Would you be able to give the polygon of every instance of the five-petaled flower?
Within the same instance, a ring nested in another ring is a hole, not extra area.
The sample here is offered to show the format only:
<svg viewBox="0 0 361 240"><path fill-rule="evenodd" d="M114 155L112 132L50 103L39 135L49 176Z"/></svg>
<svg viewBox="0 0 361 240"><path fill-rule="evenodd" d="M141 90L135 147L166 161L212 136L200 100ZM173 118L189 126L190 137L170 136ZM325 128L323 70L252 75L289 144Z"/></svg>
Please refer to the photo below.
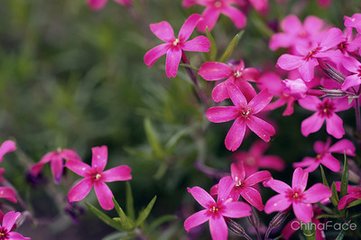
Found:
<svg viewBox="0 0 361 240"><path fill-rule="evenodd" d="M228 229L225 218L240 218L252 215L251 214L251 208L248 204L241 202L235 201L231 198L228 197L232 188L232 179L221 179L218 185L218 190L217 201L213 200L215 199L203 189L199 187L188 188L188 191L194 198L204 209L192 215L185 220L184 225L185 230L188 232L193 228L202 224L209 220L209 226L211 235L213 240L228 240Z"/></svg>
<svg viewBox="0 0 361 240"><path fill-rule="evenodd" d="M124 165L115 167L105 171L104 170L108 160L108 150L106 146L102 146L100 147L92 147L92 165L90 166L80 161L69 161L66 163L66 167L83 178L83 179L76 183L70 190L68 194L68 198L69 202L77 202L83 200L89 193L93 187L101 207L105 210L109 210L113 209L114 205L112 198L114 197L109 187L105 184L106 182L125 181L132 179L130 167Z"/></svg>
<svg viewBox="0 0 361 240"><path fill-rule="evenodd" d="M338 172L340 171L340 161L331 154L334 153L344 154L350 156L355 156L355 147L352 142L346 139L343 139L331 146L331 139L328 139L325 143L321 141L315 142L314 146L314 150L317 154L315 158L309 157L305 157L301 162L297 162L292 165L295 167L300 167L305 168L304 170L308 172L312 172L317 169L319 165L323 165L331 170L331 171Z"/></svg>
<svg viewBox="0 0 361 240"><path fill-rule="evenodd" d="M150 24L150 28L154 35L155 35L161 40L165 42L153 48L146 53L144 57L144 61L147 66L151 67L161 56L166 55L166 61L165 66L166 74L168 78L172 78L176 77L178 71L179 65L183 57L184 51L199 52L208 52L210 48L210 43L207 37L203 36L198 36L191 40L188 40L202 17L198 14L193 14L187 19L181 28L179 32L178 37L175 37L174 32L172 26L168 22L164 21L158 23Z"/></svg>
<svg viewBox="0 0 361 240"><path fill-rule="evenodd" d="M26 237L25 237L19 233L13 231L16 227L16 223L19 218L21 215L21 213L13 211L9 211L11 212L8 212L3 216L2 223L0 226L0 239L3 240L30 240L30 238Z"/></svg>
<svg viewBox="0 0 361 240"><path fill-rule="evenodd" d="M278 193L278 194L270 198L266 203L265 208L265 212L269 214L276 211L283 211L287 209L292 205L293 211L298 220L306 223L311 221L313 216L313 212L312 203L319 202L328 198L331 196L331 190L321 183L317 183L305 191L307 185L308 177L308 172L306 172L300 168L296 168L293 174L292 183L292 187L281 181L273 179L267 181L264 185L271 188Z"/></svg>
<svg viewBox="0 0 361 240"><path fill-rule="evenodd" d="M249 102L248 102L238 87L231 83L227 86L228 93L234 105L235 106L222 106L212 107L207 110L206 115L209 121L216 123L229 122L227 121L235 120L225 139L225 145L228 150L233 151L237 150L240 146L244 138L247 127L267 143L275 133L274 127L255 115L259 113L269 104L273 97L266 90L262 91Z"/></svg>

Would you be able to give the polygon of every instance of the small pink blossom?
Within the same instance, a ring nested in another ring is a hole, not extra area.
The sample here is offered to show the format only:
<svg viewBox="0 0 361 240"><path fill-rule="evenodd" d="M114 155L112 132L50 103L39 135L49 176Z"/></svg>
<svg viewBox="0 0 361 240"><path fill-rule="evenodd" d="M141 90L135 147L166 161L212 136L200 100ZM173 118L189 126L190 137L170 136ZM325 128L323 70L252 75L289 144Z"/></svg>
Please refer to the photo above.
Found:
<svg viewBox="0 0 361 240"><path fill-rule="evenodd" d="M108 1L109 0L87 0L87 2L90 8L95 11L100 10L105 6ZM113 1L121 5L126 6L131 6L132 4L132 0L115 0Z"/></svg>
<svg viewBox="0 0 361 240"><path fill-rule="evenodd" d="M314 185L305 191L307 185L308 177L308 173L304 171L300 168L297 168L293 174L292 183L292 187L281 181L273 179L267 181L265 185L268 187L279 193L268 200L265 206L265 212L268 214L278 211L283 211L287 209L292 205L293 211L297 219L301 221L306 223L311 221L314 214L312 207L312 203L319 202L330 197L332 193L329 188L322 184L318 183Z"/></svg>
<svg viewBox="0 0 361 240"><path fill-rule="evenodd" d="M201 65L198 74L208 81L213 81L226 80L216 85L212 92L212 97L215 102L220 102L228 98L229 98L227 87L228 83L232 83L238 86L239 88L245 96L247 100L252 99L256 94L256 92L252 86L248 81L254 82L258 78L259 72L256 68L245 68L244 60L240 60L239 64L235 65L231 64L227 64L219 62L207 62Z"/></svg>
<svg viewBox="0 0 361 240"><path fill-rule="evenodd" d="M0 147L0 162L2 162L5 155L12 152L16 151L16 143L14 141L10 140L7 140L3 142Z"/></svg>
<svg viewBox="0 0 361 240"><path fill-rule="evenodd" d="M247 127L248 128L263 140L268 142L275 133L274 127L257 116L256 115L262 111L271 101L272 97L266 90L262 91L249 102L247 102L246 98L238 88L238 87L231 83L228 84L228 93L234 106L224 106L212 107L207 110L206 115L209 121L215 123L221 123L235 120L225 139L225 145L228 150L233 151L237 150L243 142Z"/></svg>
<svg viewBox="0 0 361 240"><path fill-rule="evenodd" d="M158 23L150 24L150 28L154 35L155 35L161 40L165 42L153 48L146 53L144 57L144 63L149 67L153 66L153 65L158 59L164 55L166 55L166 62L165 64L166 74L168 78L172 78L176 77L178 70L184 51L199 52L208 52L210 48L210 43L208 39L204 36L198 36L191 40L188 40L202 17L198 14L192 14L185 22L181 28L179 32L178 37L175 37L174 32L172 26L168 22L164 21Z"/></svg>
<svg viewBox="0 0 361 240"><path fill-rule="evenodd" d="M285 163L279 156L271 155L263 155L269 146L268 144L262 141L258 140L251 146L248 152L244 151L236 152L233 157L237 164L243 164L247 176L256 172L261 168L270 169L278 171L282 171L285 167Z"/></svg>
<svg viewBox="0 0 361 240"><path fill-rule="evenodd" d="M66 162L66 167L83 178L83 179L77 182L70 190L68 194L68 198L69 202L77 202L83 200L89 193L93 187L101 207L105 210L110 210L114 208L114 204L112 199L113 195L109 187L104 183L108 182L123 181L127 181L132 179L130 167L124 165L112 168L108 170L104 171L106 165L108 160L108 150L106 146L99 147L92 147L92 165L90 166L83 162L79 161L70 160Z"/></svg>
<svg viewBox="0 0 361 240"><path fill-rule="evenodd" d="M342 61L343 65L351 74L346 77L344 82L343 83L341 88L342 90L346 90L352 87L356 87L360 85L361 83L361 63L355 59L350 57L348 58L346 58Z"/></svg>
<svg viewBox="0 0 361 240"><path fill-rule="evenodd" d="M2 223L0 227L0 239L5 240L30 240L30 238L26 237L25 237L19 233L13 231L16 227L16 223L21 215L21 213L13 211L9 211L11 212L8 212L3 216Z"/></svg>
<svg viewBox="0 0 361 240"><path fill-rule="evenodd" d="M286 94L290 95L296 98L296 99L300 99L306 97L306 94L308 90L308 88L304 81L301 79L296 79L292 80L288 79L285 79L283 82L285 85Z"/></svg>
<svg viewBox="0 0 361 240"><path fill-rule="evenodd" d="M302 134L306 137L312 133L318 132L326 120L326 129L327 133L339 139L346 133L343 126L343 120L335 113L348 110L351 106L346 98L334 99L329 98L325 98L322 100L314 96L310 96L299 100L299 104L304 108L311 111L315 112L314 114L303 121L301 125L301 130Z"/></svg>
<svg viewBox="0 0 361 240"><path fill-rule="evenodd" d="M295 55L287 54L281 55L276 64L282 69L288 71L297 69L301 77L304 81L309 82L314 78L314 71L315 67L319 65L318 59L328 59L333 60L340 57L341 53L338 49L333 49L336 47L343 41L343 34L341 30L337 28L331 28L325 33L320 41L315 42L310 46L304 46L300 44L296 46L296 51Z"/></svg>
<svg viewBox="0 0 361 240"><path fill-rule="evenodd" d="M338 209L341 210L345 208L351 203L357 200L361 199L361 186L357 186L349 185L347 187L347 195L343 196L340 200L338 204ZM340 191L341 187L341 182L336 182L336 187L337 191Z"/></svg>
<svg viewBox="0 0 361 240"><path fill-rule="evenodd" d="M355 28L358 32L359 33L361 33L361 13L356 13L351 16L352 17L345 16L344 19L344 25L347 27Z"/></svg>
<svg viewBox="0 0 361 240"><path fill-rule="evenodd" d="M204 209L192 215L185 220L184 225L185 230L188 232L193 228L202 224L209 221L209 226L211 235L213 240L228 240L228 229L225 218L240 218L252 215L251 214L251 208L248 204L241 202L233 201L229 196L231 189L232 179L221 179L219 183L217 201L215 201L213 197L203 189L199 187L188 188L188 191L193 197Z"/></svg>
<svg viewBox="0 0 361 240"><path fill-rule="evenodd" d="M63 174L64 165L64 161L81 161L80 157L74 150L70 149L63 149L59 148L58 150L50 152L44 155L39 162L35 164L31 167L30 172L33 176L35 176L39 175L43 168L46 164L50 163L51 170L53 177L55 183L59 184L61 180L61 178Z"/></svg>
<svg viewBox="0 0 361 240"><path fill-rule="evenodd" d="M343 139L331 146L331 139L329 139L325 142L319 141L315 142L314 146L314 150L317 154L315 158L309 157L305 157L302 161L293 164L294 167L302 167L307 172L312 172L317 169L320 164L321 164L329 169L334 172L340 172L340 164L339 160L335 158L332 154L333 153L345 154L349 156L355 156L355 147L352 142L346 139Z"/></svg>

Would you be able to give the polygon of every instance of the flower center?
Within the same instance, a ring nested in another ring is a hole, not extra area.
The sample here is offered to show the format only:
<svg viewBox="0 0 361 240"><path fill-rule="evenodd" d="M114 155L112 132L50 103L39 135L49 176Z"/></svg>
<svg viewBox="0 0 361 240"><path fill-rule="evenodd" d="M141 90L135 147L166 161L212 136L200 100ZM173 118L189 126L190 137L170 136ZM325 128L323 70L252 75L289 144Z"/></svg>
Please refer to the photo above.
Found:
<svg viewBox="0 0 361 240"><path fill-rule="evenodd" d="M303 198L303 192L302 192L298 189L292 189L294 190L290 190L286 195L290 201L291 200L293 202L298 202L302 200Z"/></svg>
<svg viewBox="0 0 361 240"><path fill-rule="evenodd" d="M317 154L316 159L317 161L321 160L323 156L321 155L323 154Z"/></svg>
<svg viewBox="0 0 361 240"><path fill-rule="evenodd" d="M7 229L6 229L3 227L1 227L0 230L0 240L6 240L10 237L9 236Z"/></svg>
<svg viewBox="0 0 361 240"><path fill-rule="evenodd" d="M240 117L247 119L248 119L248 118L251 113L251 109L247 108L241 108L240 111Z"/></svg>
<svg viewBox="0 0 361 240"><path fill-rule="evenodd" d="M314 57L315 54L319 52L320 48L321 47L316 47L316 48L310 51L309 52L304 59L308 61L309 60Z"/></svg>
<svg viewBox="0 0 361 240"><path fill-rule="evenodd" d="M172 44L174 47L179 46L177 45L181 42L180 41L177 37L172 43Z"/></svg>
<svg viewBox="0 0 361 240"><path fill-rule="evenodd" d="M348 44L345 40L344 42L341 42L338 46L338 50L339 48L341 52L344 53L348 50L347 49Z"/></svg>
<svg viewBox="0 0 361 240"><path fill-rule="evenodd" d="M92 177L93 181L99 181L102 177L103 176L99 173L95 173Z"/></svg>
<svg viewBox="0 0 361 240"><path fill-rule="evenodd" d="M234 72L234 77L237 78L241 77L242 76L242 72L238 70Z"/></svg>
<svg viewBox="0 0 361 240"><path fill-rule="evenodd" d="M360 77L361 79L361 65L358 70L358 77Z"/></svg>
<svg viewBox="0 0 361 240"><path fill-rule="evenodd" d="M254 157L250 156L246 159L246 161L247 165L251 166L255 165L256 161L256 159Z"/></svg>
<svg viewBox="0 0 361 240"><path fill-rule="evenodd" d="M223 4L221 0L216 0L214 3L214 7L217 8L221 8Z"/></svg>
<svg viewBox="0 0 361 240"><path fill-rule="evenodd" d="M320 103L318 106L318 110L319 114L323 117L329 117L333 115L335 108L334 103L329 100L330 99L325 99L324 102Z"/></svg>

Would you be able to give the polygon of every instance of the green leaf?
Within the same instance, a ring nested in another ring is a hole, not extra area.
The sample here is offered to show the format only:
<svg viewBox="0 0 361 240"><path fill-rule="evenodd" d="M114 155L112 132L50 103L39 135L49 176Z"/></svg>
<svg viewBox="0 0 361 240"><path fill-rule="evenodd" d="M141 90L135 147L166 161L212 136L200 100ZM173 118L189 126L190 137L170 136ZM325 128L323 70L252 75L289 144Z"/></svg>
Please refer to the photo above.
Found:
<svg viewBox="0 0 361 240"><path fill-rule="evenodd" d="M163 159L164 155L165 155L159 140L159 138L156 132L150 119L146 118L144 121L144 125L146 136L154 154L157 158L162 159Z"/></svg>
<svg viewBox="0 0 361 240"><path fill-rule="evenodd" d="M323 183L325 186L329 187L329 184L326 177L323 167L320 165L321 174Z"/></svg>
<svg viewBox="0 0 361 240"><path fill-rule="evenodd" d="M342 197L346 195L347 193L348 179L349 175L348 170L348 163L346 154L344 154L344 164L342 176L341 180L341 184L340 195Z"/></svg>
<svg viewBox="0 0 361 240"><path fill-rule="evenodd" d="M334 214L335 215L329 214L319 214L321 215L317 215L317 219L326 218L340 218L341 216L337 214L336 215Z"/></svg>
<svg viewBox="0 0 361 240"><path fill-rule="evenodd" d="M116 221L111 218L100 210L95 207L89 203L86 203L87 206L89 210L101 220L108 225L116 229L121 231L123 230L120 224Z"/></svg>
<svg viewBox="0 0 361 240"><path fill-rule="evenodd" d="M359 200L356 200L352 202L349 204L348 204L347 208L349 208L357 206L361 204L361 199L357 199Z"/></svg>
<svg viewBox="0 0 361 240"><path fill-rule="evenodd" d="M141 211L138 218L136 222L136 225L137 227L141 225L146 220L150 213L156 201L157 197L156 195L149 203L145 209Z"/></svg>
<svg viewBox="0 0 361 240"><path fill-rule="evenodd" d="M149 227L149 229L153 230L160 226L161 225L167 222L174 221L178 219L177 216L173 215L165 215L163 216L162 216L154 220Z"/></svg>
<svg viewBox="0 0 361 240"><path fill-rule="evenodd" d="M127 216L114 197L113 196L113 200L115 207L115 209L119 216L119 218L112 218L116 221L120 223L123 229L128 231L134 229L135 227L134 222L128 217Z"/></svg>
<svg viewBox="0 0 361 240"><path fill-rule="evenodd" d="M338 235L335 240L340 240L344 239L344 230L342 229Z"/></svg>
<svg viewBox="0 0 361 240"><path fill-rule="evenodd" d="M113 233L109 235L108 235L101 240L130 240L135 238L134 233L124 232L117 232Z"/></svg>
<svg viewBox="0 0 361 240"><path fill-rule="evenodd" d="M210 29L206 28L206 35L208 39L209 40L211 45L209 55L209 60L211 61L215 61L216 59L218 50L216 44L215 40L213 36L209 30Z"/></svg>
<svg viewBox="0 0 361 240"><path fill-rule="evenodd" d="M338 194L336 188L335 182L333 182L331 186L332 193L331 200L332 204L336 207L338 206L339 199Z"/></svg>
<svg viewBox="0 0 361 240"><path fill-rule="evenodd" d="M222 62L224 62L228 60L229 58L233 53L239 42L244 32L243 29L242 31L235 35L235 37L231 40L222 56L219 61Z"/></svg>
<svg viewBox="0 0 361 240"><path fill-rule="evenodd" d="M310 223L305 223L301 225L301 228L306 239L309 240L315 240L316 238L316 231L315 226L312 222Z"/></svg>
<svg viewBox="0 0 361 240"><path fill-rule="evenodd" d="M126 205L127 215L128 215L130 219L134 220L135 218L134 203L132 191L131 186L129 182L126 182Z"/></svg>

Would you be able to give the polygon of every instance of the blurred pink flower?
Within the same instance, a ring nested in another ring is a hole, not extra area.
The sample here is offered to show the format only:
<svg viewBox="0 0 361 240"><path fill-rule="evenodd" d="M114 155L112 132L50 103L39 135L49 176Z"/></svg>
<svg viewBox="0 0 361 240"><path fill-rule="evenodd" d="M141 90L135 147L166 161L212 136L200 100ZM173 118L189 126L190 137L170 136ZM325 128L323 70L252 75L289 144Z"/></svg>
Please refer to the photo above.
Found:
<svg viewBox="0 0 361 240"><path fill-rule="evenodd" d="M259 73L258 69L252 68L245 68L244 60L240 60L238 65L227 64L219 62L207 62L201 65L198 74L203 78L208 81L214 81L225 80L215 86L212 92L212 97L215 102L220 102L228 98L229 98L227 87L228 83L232 83L236 85L240 89L247 100L252 99L256 94L256 92L252 86L248 81L252 81L253 82L257 80Z"/></svg>
<svg viewBox="0 0 361 240"><path fill-rule="evenodd" d="M208 52L210 48L210 43L208 39L204 36L198 36L193 39L188 41L195 28L199 22L202 17L198 14L192 14L185 22L181 28L177 37L174 36L174 32L172 26L168 22L164 21L158 23L150 24L150 28L154 35L155 35L161 40L165 42L153 48L146 53L144 57L144 61L147 66L151 67L161 56L166 55L166 62L165 64L166 74L168 78L172 78L176 77L181 59L182 59L183 51L200 52Z"/></svg>
<svg viewBox="0 0 361 240"><path fill-rule="evenodd" d="M275 133L274 127L255 115L259 113L269 104L273 97L265 90L262 91L249 102L248 103L245 97L235 84L229 83L228 88L228 93L234 105L235 106L222 106L212 107L207 110L206 115L210 122L218 123L229 122L227 121L235 120L225 139L225 145L228 150L233 151L237 150L243 141L247 127L264 141L268 142Z"/></svg>
<svg viewBox="0 0 361 240"><path fill-rule="evenodd" d="M247 204L242 202L232 201L234 200L228 197L232 188L232 179L227 179L221 179L219 183L217 201L215 201L211 195L207 193L203 188L197 187L188 188L188 191L193 197L204 209L192 215L185 220L184 225L185 230L188 232L193 228L202 224L209 221L209 226L211 235L213 240L228 240L228 228L226 223L225 218L240 218L252 215L251 214L251 207Z"/></svg>
<svg viewBox="0 0 361 240"><path fill-rule="evenodd" d="M333 0L317 0L318 4L322 7L327 8L331 5L332 1Z"/></svg>
<svg viewBox="0 0 361 240"><path fill-rule="evenodd" d="M314 150L317 154L316 158L309 157L305 157L301 162L297 162L292 165L296 168L299 167L305 168L304 170L307 172L312 172L317 169L320 164L321 164L328 168L334 172L340 172L340 164L339 160L335 158L332 154L333 153L345 154L349 156L355 156L355 147L352 142L346 139L343 139L331 146L331 139L328 139L326 142L316 141L314 145Z"/></svg>
<svg viewBox="0 0 361 240"><path fill-rule="evenodd" d="M95 11L100 10L105 6L108 1L109 0L87 0L87 2L90 8ZM113 1L121 5L126 6L131 6L132 4L132 0L115 0Z"/></svg>
<svg viewBox="0 0 361 240"><path fill-rule="evenodd" d="M308 173L304 171L300 168L297 168L293 174L292 183L292 187L281 181L273 179L270 180L265 183L265 186L269 187L278 193L278 194L270 198L267 202L265 206L265 212L268 214L278 211L283 211L287 209L292 205L293 211L297 219L301 221L306 223L311 221L314 214L312 207L312 203L319 202L331 196L331 190L324 185L320 183L315 184L307 190L305 191L308 179Z"/></svg>
<svg viewBox="0 0 361 240"><path fill-rule="evenodd" d="M335 58L339 58L342 53L337 49L333 49L336 47L343 41L343 34L341 30L337 28L331 28L325 33L320 41L316 41L310 46L305 46L299 43L296 47L296 53L293 55L289 54L285 54L281 55L276 64L282 69L288 71L297 69L301 77L304 81L309 82L314 78L314 68L319 65L318 59L327 59L334 60Z"/></svg>
<svg viewBox="0 0 361 240"><path fill-rule="evenodd" d="M256 172L261 168L272 169L272 170L281 171L285 168L285 164L283 160L279 156L271 155L263 155L267 149L269 145L262 141L258 140L251 146L248 152L244 151L241 151L234 154L233 157L236 161L237 164L243 164L247 176Z"/></svg>
<svg viewBox="0 0 361 240"><path fill-rule="evenodd" d="M17 196L16 192L13 188L5 186L0 186L0 198L3 199L7 200L13 203L17 203Z"/></svg>
<svg viewBox="0 0 361 240"><path fill-rule="evenodd" d="M352 17L344 16L344 25L347 27L355 28L358 32L359 33L361 33L361 13L356 13L351 16Z"/></svg>
<svg viewBox="0 0 361 240"><path fill-rule="evenodd" d="M314 111L315 113L303 121L301 125L301 132L306 138L309 134L317 132L322 126L326 120L326 129L327 133L339 139L346 133L343 126L343 120L335 113L349 109L351 106L348 102L347 98L333 99L329 98L325 98L321 100L314 96L310 96L299 100L299 104L304 108L311 111Z"/></svg>
<svg viewBox="0 0 361 240"><path fill-rule="evenodd" d="M351 74L346 77L344 82L343 83L341 88L342 90L346 90L352 87L356 87L360 85L361 83L361 63L354 58L348 57L350 58L347 58L343 59L342 63L343 65Z"/></svg>
<svg viewBox="0 0 361 240"><path fill-rule="evenodd" d="M60 148L55 151L50 152L44 155L39 162L33 165L30 170L30 175L31 173L34 177L35 176L39 175L42 170L44 166L50 162L51 170L53 177L55 183L58 184L60 183L62 175L63 175L64 161L81 161L80 157L74 150L70 149L62 149Z"/></svg>
<svg viewBox="0 0 361 240"><path fill-rule="evenodd" d="M66 167L83 178L83 179L77 182L70 190L68 194L68 198L69 202L77 202L83 200L89 193L93 187L101 207L105 210L109 210L113 209L114 205L112 198L114 197L109 187L105 184L106 182L123 181L131 180L132 179L130 167L126 166L126 165L115 167L105 171L104 170L108 160L108 150L106 146L99 147L92 147L92 165L90 166L80 161L74 161L70 160L66 162Z"/></svg>
<svg viewBox="0 0 361 240"><path fill-rule="evenodd" d="M340 200L338 204L338 209L341 210L345 208L351 203L357 200L361 199L361 186L357 186L349 185L347 187L347 195L343 196ZM336 182L336 187L337 191L340 191L341 187L341 182Z"/></svg>
<svg viewBox="0 0 361 240"><path fill-rule="evenodd" d="M0 162L2 162L5 155L12 152L16 151L16 143L14 141L10 140L7 140L3 142L0 147Z"/></svg>
<svg viewBox="0 0 361 240"><path fill-rule="evenodd" d="M268 5L268 0L249 0L249 1L251 4L255 9L257 11L263 14L265 14L268 10L269 6Z"/></svg>
<svg viewBox="0 0 361 240"><path fill-rule="evenodd" d="M0 227L0 239L7 240L30 240L30 238L26 237L25 237L19 233L13 231L16 227L16 223L18 219L21 215L21 213L13 211L9 211L11 212L8 212L3 216L2 223Z"/></svg>

